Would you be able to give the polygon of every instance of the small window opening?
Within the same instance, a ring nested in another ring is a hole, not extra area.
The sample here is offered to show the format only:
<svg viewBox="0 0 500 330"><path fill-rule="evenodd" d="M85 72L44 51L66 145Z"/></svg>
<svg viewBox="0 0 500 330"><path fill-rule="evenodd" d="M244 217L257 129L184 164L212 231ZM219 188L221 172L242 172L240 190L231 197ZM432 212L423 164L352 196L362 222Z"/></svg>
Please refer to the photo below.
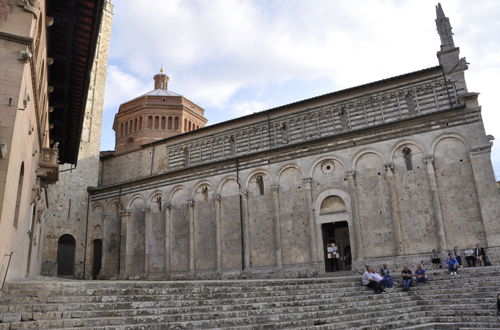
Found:
<svg viewBox="0 0 500 330"><path fill-rule="evenodd" d="M161 206L162 200L161 196L159 196L156 198L156 202L158 207L158 211L160 212L162 211L162 207Z"/></svg>
<svg viewBox="0 0 500 330"><path fill-rule="evenodd" d="M184 148L184 160L185 166L189 166L190 164L190 155L189 148L190 147L186 146Z"/></svg>
<svg viewBox="0 0 500 330"><path fill-rule="evenodd" d="M410 92L408 93L407 93L405 97L407 106L408 107L408 111L409 113L413 113L415 110L414 97L412 93Z"/></svg>
<svg viewBox="0 0 500 330"><path fill-rule="evenodd" d="M235 140L234 135L232 135L229 137L230 149L230 154L233 155L236 153L235 146L236 148L235 144Z"/></svg>
<svg viewBox="0 0 500 330"><path fill-rule="evenodd" d="M263 177L259 175L258 177L257 175L256 182L258 186L260 195L264 195L264 186Z"/></svg>
<svg viewBox="0 0 500 330"><path fill-rule="evenodd" d="M201 190L201 191L203 195L204 202L208 202L208 188L207 186L203 186Z"/></svg>
<svg viewBox="0 0 500 330"><path fill-rule="evenodd" d="M411 155L412 151L410 148L406 147L402 150L402 151L406 166L407 170L409 171L413 170Z"/></svg>

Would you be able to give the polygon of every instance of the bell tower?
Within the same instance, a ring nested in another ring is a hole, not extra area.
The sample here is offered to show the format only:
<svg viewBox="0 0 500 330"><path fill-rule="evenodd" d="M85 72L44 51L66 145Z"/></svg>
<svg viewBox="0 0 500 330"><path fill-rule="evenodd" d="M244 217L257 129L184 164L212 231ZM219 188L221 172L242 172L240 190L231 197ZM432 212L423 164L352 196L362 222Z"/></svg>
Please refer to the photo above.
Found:
<svg viewBox="0 0 500 330"><path fill-rule="evenodd" d="M155 75L154 78L154 88L155 90L160 89L168 90L168 86L169 76L165 75L162 67L161 66L160 73Z"/></svg>

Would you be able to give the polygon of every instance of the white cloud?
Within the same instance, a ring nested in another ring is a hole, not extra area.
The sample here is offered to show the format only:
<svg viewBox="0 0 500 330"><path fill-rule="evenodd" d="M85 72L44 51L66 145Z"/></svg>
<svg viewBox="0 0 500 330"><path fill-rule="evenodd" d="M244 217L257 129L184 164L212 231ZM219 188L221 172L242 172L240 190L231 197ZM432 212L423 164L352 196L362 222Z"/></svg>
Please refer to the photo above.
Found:
<svg viewBox="0 0 500 330"><path fill-rule="evenodd" d="M265 110L266 110L267 106L265 103L261 102L253 101L249 101L251 102L247 102L237 103L231 106L230 106L232 114L236 117L247 115Z"/></svg>

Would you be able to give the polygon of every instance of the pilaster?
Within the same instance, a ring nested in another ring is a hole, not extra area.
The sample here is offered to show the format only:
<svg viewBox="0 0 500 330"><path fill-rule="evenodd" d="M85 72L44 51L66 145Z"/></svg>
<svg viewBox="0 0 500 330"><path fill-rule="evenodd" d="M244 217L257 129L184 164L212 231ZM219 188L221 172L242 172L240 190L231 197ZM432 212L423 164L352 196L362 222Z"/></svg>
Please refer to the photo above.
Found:
<svg viewBox="0 0 500 330"><path fill-rule="evenodd" d="M194 264L195 266L194 259L195 261L194 238L195 240L194 230L195 226L194 225L194 217L195 219L194 209L195 201L193 200L188 200L186 203L189 209L189 268L190 272L194 272L195 269Z"/></svg>
<svg viewBox="0 0 500 330"><path fill-rule="evenodd" d="M221 195L219 194L215 194L214 197L215 206L216 220L216 260L217 270L220 274L222 271L222 260L221 227Z"/></svg>
<svg viewBox="0 0 500 330"><path fill-rule="evenodd" d="M402 244L401 233L402 231L401 226L401 221L399 209L398 196L394 176L394 165L395 164L391 163L384 164L386 172L386 179L389 186L389 190L390 194L389 196L391 203L391 214L393 225L393 234L395 245L395 254L397 255L406 254L406 245Z"/></svg>
<svg viewBox="0 0 500 330"><path fill-rule="evenodd" d="M242 227L243 239L244 243L242 248L244 248L242 252L244 256L243 258L244 260L243 271L250 270L250 247L249 236L248 211L248 190L245 189L240 192L242 200L242 209L243 207L242 214Z"/></svg>
<svg viewBox="0 0 500 330"><path fill-rule="evenodd" d="M120 241L120 257L119 274L119 278L123 279L127 279L127 258L128 246L127 242L129 238L127 234L129 228L128 228L130 221L131 212L127 210L120 212L120 222L121 226Z"/></svg>
<svg viewBox="0 0 500 330"><path fill-rule="evenodd" d="M355 242L354 246L355 248L352 252L354 259L360 260L364 258L364 254L362 240L361 224L360 223L361 219L359 217L358 201L356 183L355 177L356 173L354 170L346 171L347 189L351 197L352 205L352 222L354 229L354 238Z"/></svg>
<svg viewBox="0 0 500 330"><path fill-rule="evenodd" d="M279 192L279 185L273 184L271 188L274 204L274 232L275 250L276 264L277 268L281 270L283 266L282 263L281 235L280 215Z"/></svg>
<svg viewBox="0 0 500 330"><path fill-rule="evenodd" d="M312 205L313 201L312 190L312 178L308 177L309 178L303 178L303 183L305 187L304 192L304 197L306 204L306 209L307 207L306 214L308 215L309 229L309 234L310 252L311 262L315 262L319 261L317 253L316 242L316 227L313 209Z"/></svg>
<svg viewBox="0 0 500 330"><path fill-rule="evenodd" d="M435 175L435 171L433 163L434 159L432 155L429 155L423 158L426 164L428 177L431 191L432 202L436 228L438 233L439 247L440 250L443 251L447 249L447 244L444 227L444 223L442 215L441 204L440 206L439 196L437 188L437 183Z"/></svg>

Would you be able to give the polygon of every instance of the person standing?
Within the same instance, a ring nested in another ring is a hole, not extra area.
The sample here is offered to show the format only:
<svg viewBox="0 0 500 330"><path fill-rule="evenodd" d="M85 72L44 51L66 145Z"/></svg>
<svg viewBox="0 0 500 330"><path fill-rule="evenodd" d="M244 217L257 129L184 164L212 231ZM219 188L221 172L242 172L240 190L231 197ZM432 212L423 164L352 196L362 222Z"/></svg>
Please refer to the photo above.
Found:
<svg viewBox="0 0 500 330"><path fill-rule="evenodd" d="M478 264L480 263L483 267L484 265L484 261L486 253L485 252L484 248L481 247L479 243L477 245L476 243L476 248L474 250L474 257Z"/></svg>
<svg viewBox="0 0 500 330"><path fill-rule="evenodd" d="M476 263L475 262L474 249L473 251L472 247L468 247L468 248L464 250L465 259L466 259L468 268L469 267L475 267Z"/></svg>

